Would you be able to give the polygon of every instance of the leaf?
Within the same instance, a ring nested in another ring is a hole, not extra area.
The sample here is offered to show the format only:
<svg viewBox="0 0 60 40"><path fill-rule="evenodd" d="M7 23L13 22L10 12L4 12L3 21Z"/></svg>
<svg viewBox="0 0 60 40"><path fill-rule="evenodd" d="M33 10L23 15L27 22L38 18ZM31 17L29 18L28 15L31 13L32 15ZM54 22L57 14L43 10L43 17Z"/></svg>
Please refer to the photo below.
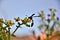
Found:
<svg viewBox="0 0 60 40"><path fill-rule="evenodd" d="M3 40L7 40L7 34L4 32L2 32L2 36Z"/></svg>
<svg viewBox="0 0 60 40"><path fill-rule="evenodd" d="M1 40L2 40L1 36L0 39Z"/></svg>
<svg viewBox="0 0 60 40"><path fill-rule="evenodd" d="M0 31L2 31L2 28L0 26Z"/></svg>

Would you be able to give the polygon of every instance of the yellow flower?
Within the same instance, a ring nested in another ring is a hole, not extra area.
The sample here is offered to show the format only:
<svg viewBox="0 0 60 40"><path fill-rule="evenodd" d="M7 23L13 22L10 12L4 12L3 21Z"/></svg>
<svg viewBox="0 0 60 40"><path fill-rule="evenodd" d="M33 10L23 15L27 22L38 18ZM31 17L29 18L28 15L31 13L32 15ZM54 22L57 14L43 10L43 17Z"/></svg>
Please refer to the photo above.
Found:
<svg viewBox="0 0 60 40"><path fill-rule="evenodd" d="M55 16L52 15L51 18L53 20L55 20Z"/></svg>
<svg viewBox="0 0 60 40"><path fill-rule="evenodd" d="M11 20L7 20L6 23L8 26L12 26L14 24Z"/></svg>
<svg viewBox="0 0 60 40"><path fill-rule="evenodd" d="M16 21L20 21L21 20L19 16L18 18L14 18Z"/></svg>
<svg viewBox="0 0 60 40"><path fill-rule="evenodd" d="M30 19L26 17L24 19L24 23L31 22L31 19Z"/></svg>
<svg viewBox="0 0 60 40"><path fill-rule="evenodd" d="M0 18L0 23L3 23L3 18Z"/></svg>
<svg viewBox="0 0 60 40"><path fill-rule="evenodd" d="M55 14L51 14L51 19L54 20L55 20Z"/></svg>

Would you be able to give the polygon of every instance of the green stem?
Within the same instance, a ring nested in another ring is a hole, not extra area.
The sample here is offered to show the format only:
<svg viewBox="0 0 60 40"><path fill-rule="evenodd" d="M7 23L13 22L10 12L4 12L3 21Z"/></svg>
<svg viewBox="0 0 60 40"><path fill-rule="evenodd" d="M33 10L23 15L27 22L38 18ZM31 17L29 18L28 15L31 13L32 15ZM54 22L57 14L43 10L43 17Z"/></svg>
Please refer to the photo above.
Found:
<svg viewBox="0 0 60 40"><path fill-rule="evenodd" d="M10 40L10 27L8 27L8 40Z"/></svg>
<svg viewBox="0 0 60 40"><path fill-rule="evenodd" d="M16 32L19 27L17 27L12 34L12 35Z"/></svg>
<svg viewBox="0 0 60 40"><path fill-rule="evenodd" d="M18 22L18 26L15 27L17 27L12 34L13 36L14 34L18 29L20 26L21 25L23 25Z"/></svg>

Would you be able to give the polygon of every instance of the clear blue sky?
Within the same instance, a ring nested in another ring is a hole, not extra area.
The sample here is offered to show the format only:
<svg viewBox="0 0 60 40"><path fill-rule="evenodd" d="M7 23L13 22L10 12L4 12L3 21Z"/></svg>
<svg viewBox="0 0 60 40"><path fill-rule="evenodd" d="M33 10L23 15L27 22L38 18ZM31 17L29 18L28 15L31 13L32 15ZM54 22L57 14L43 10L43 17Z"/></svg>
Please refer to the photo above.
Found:
<svg viewBox="0 0 60 40"><path fill-rule="evenodd" d="M0 0L0 17L2 17L6 19L12 19L12 21L14 17L18 17L18 16L22 18L27 17L24 15L28 15L29 16L34 13L37 15L38 11L43 10L47 13L45 14L50 13L48 10L48 8L55 8L59 11L57 11L57 16L59 16L60 14L59 15L60 11L59 13L60 9L60 2L59 4L60 0ZM16 33L15 34L20 36L21 35L25 35L26 34L27 36L27 33L30 34L32 30L36 30L34 31L38 32L37 26L39 26L36 24L39 24L39 18L35 18L37 19L33 19L35 20L34 23L35 23L33 27L34 28L27 28L24 26L22 26L23 28L18 29ZM13 32L13 31L15 28L13 25L11 32ZM31 29L31 30L30 31L30 29Z"/></svg>

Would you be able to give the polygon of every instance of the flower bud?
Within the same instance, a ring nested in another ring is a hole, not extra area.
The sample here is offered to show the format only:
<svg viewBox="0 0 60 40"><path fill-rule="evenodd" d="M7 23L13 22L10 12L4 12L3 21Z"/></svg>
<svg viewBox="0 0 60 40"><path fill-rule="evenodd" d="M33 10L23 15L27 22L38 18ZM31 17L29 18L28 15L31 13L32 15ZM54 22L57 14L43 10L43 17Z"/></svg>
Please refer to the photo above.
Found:
<svg viewBox="0 0 60 40"><path fill-rule="evenodd" d="M6 25L11 26L14 24L11 20L7 20L6 23Z"/></svg>
<svg viewBox="0 0 60 40"><path fill-rule="evenodd" d="M20 21L21 20L19 16L18 18L14 18L15 21Z"/></svg>

